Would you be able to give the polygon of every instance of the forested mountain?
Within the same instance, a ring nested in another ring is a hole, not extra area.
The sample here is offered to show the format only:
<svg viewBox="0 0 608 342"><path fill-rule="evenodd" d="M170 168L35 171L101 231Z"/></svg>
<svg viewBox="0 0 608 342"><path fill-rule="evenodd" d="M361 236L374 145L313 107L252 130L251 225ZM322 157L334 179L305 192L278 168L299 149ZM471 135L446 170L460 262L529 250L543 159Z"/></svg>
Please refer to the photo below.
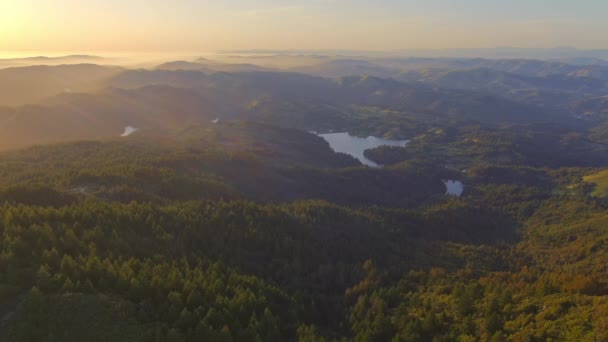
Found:
<svg viewBox="0 0 608 342"><path fill-rule="evenodd" d="M0 110L0 341L597 341L608 340L608 277L606 273L608 202L608 106L602 63L559 61L334 57L314 56L229 57L230 63L207 60L166 62L148 70L81 65L0 69L0 81L8 91L32 91L12 103L8 94ZM342 134L345 150L359 153L340 153L326 133ZM376 163L364 166L358 154Z"/></svg>

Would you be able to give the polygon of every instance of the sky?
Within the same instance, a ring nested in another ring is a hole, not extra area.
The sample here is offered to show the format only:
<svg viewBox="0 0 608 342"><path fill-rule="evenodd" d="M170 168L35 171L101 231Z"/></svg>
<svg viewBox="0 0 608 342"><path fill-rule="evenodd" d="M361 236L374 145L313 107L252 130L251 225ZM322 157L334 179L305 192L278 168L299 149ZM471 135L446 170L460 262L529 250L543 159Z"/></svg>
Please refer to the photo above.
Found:
<svg viewBox="0 0 608 342"><path fill-rule="evenodd" d="M569 46L587 49L608 48L608 21L604 18L608 10L608 1L602 0L308 0L297 1L289 0L0 0L0 51L201 51L266 49L361 50L390 51L406 49L483 48L502 46L527 47L542 47Z"/></svg>

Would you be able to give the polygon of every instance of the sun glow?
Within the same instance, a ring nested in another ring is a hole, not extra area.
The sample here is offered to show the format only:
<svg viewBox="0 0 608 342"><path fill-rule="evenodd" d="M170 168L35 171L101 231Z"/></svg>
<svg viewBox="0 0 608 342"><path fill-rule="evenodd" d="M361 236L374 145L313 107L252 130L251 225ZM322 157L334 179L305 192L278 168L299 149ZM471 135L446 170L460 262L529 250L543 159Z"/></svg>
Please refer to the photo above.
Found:
<svg viewBox="0 0 608 342"><path fill-rule="evenodd" d="M28 20L23 3L11 0L0 1L0 45L12 45L25 38L24 35L28 30Z"/></svg>
<svg viewBox="0 0 608 342"><path fill-rule="evenodd" d="M217 2L208 0L183 0L178 2L166 0L0 0L0 51L37 50L53 51L78 50L92 51L109 50L167 51L186 50L211 51L237 49L345 49L378 50L511 46L528 47L576 46L586 48L602 48L608 45L608 40L605 35L608 25L597 13L605 13L608 3L597 4L594 11L559 0L560 5L548 7L527 1L514 0L506 4L480 4L479 0L417 2L386 0L381 7L360 1L316 0L304 3L285 0L234 0ZM577 19L565 19L565 14L573 10L581 12ZM526 8L525 15L518 10Z"/></svg>

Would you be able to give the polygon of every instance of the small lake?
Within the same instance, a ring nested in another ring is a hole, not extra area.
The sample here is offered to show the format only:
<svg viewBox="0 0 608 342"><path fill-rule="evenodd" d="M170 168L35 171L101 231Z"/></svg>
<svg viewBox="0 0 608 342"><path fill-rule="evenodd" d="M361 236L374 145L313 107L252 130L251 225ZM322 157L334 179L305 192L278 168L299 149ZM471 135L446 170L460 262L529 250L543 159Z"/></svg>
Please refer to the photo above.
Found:
<svg viewBox="0 0 608 342"><path fill-rule="evenodd" d="M461 182L457 180L444 180L444 183L446 187L446 195L450 195L454 196L459 197L463 194L464 190L464 184Z"/></svg>
<svg viewBox="0 0 608 342"><path fill-rule="evenodd" d="M348 154L359 160L359 161L365 165L373 167L379 167L382 166L370 160L364 156L364 151L370 149L382 146L394 146L405 147L409 140L389 140L372 136L365 138L356 137L345 132L340 133L317 134L326 140L334 151Z"/></svg>
<svg viewBox="0 0 608 342"><path fill-rule="evenodd" d="M137 128L130 126L126 126L124 131L121 135L121 137L126 137L132 134L138 130Z"/></svg>

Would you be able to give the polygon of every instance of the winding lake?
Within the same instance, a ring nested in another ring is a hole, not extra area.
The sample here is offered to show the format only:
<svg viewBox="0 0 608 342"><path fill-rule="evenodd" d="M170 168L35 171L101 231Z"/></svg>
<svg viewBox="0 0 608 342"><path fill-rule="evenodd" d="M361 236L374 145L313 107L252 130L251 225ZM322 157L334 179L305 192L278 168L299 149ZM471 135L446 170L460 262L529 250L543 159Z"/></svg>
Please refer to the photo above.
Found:
<svg viewBox="0 0 608 342"><path fill-rule="evenodd" d="M409 141L407 140L389 140L371 136L366 138L362 138L350 135L349 133L342 132L338 133L317 134L326 140L334 151L348 154L359 160L362 164L372 167L380 167L382 166L369 159L364 156L364 151L370 149L382 146L394 146L405 147ZM464 191L464 184L458 180L444 180L443 182L446 187L446 195L461 197Z"/></svg>
<svg viewBox="0 0 608 342"><path fill-rule="evenodd" d="M350 135L349 133L343 132L339 133L317 134L326 140L334 151L348 154L359 160L359 161L365 165L373 167L379 167L382 166L370 160L364 156L364 151L370 149L382 146L396 146L405 147L409 140L391 140L370 136L366 138L362 138Z"/></svg>

